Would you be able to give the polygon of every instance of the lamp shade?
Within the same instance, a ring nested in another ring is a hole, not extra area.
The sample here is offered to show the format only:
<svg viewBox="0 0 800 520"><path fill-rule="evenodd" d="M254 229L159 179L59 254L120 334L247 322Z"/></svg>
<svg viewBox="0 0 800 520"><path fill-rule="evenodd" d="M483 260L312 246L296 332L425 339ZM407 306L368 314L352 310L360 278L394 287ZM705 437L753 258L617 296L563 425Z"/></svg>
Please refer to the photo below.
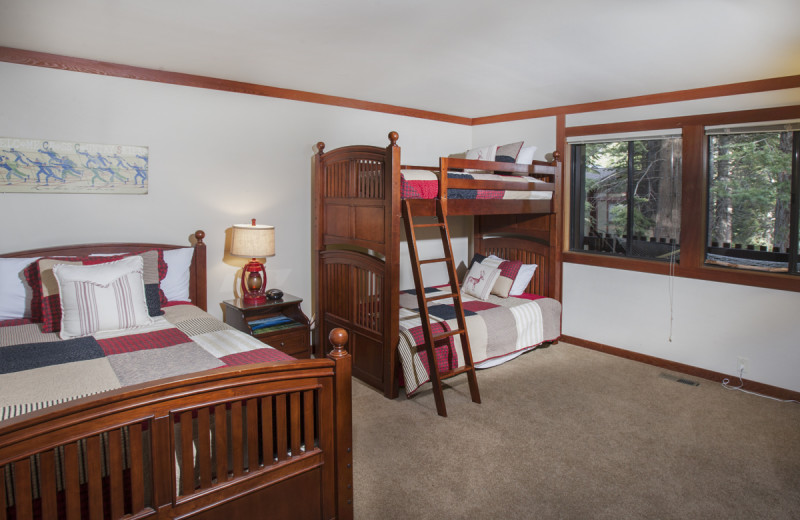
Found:
<svg viewBox="0 0 800 520"><path fill-rule="evenodd" d="M233 226L231 250L231 255L253 258L269 257L275 255L274 233L275 233L274 226L266 225L237 224Z"/></svg>

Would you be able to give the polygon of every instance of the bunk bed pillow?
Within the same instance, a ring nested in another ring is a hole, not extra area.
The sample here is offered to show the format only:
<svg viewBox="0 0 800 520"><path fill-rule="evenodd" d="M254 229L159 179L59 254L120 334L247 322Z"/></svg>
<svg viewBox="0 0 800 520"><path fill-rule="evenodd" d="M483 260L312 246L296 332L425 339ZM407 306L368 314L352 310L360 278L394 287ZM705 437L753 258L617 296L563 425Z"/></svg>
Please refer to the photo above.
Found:
<svg viewBox="0 0 800 520"><path fill-rule="evenodd" d="M471 149L466 152L465 158L469 160L494 161L496 156L497 145ZM471 169L465 169L464 173L485 173L485 170Z"/></svg>
<svg viewBox="0 0 800 520"><path fill-rule="evenodd" d="M487 266L493 268L499 269L500 273L494 285L491 290L491 294L497 295L502 298L507 298L517 277L522 264L521 262L504 260L492 255L480 261L481 265Z"/></svg>
<svg viewBox="0 0 800 520"><path fill-rule="evenodd" d="M496 162L515 163L519 153L524 143L523 141L514 143L498 146L496 151L495 160ZM512 172L494 171L495 174L507 176L512 175Z"/></svg>
<svg viewBox="0 0 800 520"><path fill-rule="evenodd" d="M24 270L39 258L0 258L0 295L0 321L28 318L32 318L32 292L25 282Z"/></svg>
<svg viewBox="0 0 800 520"><path fill-rule="evenodd" d="M510 296L517 296L522 295L533 277L537 268L537 264L522 264L512 287L509 293Z"/></svg>
<svg viewBox="0 0 800 520"><path fill-rule="evenodd" d="M87 336L98 332L113 331L122 331L152 324L153 320L150 316L145 295L143 259L141 256L131 256L120 260L92 265L84 265L58 264L53 267L53 274L58 284L62 314L60 326L60 339L69 339Z"/></svg>
<svg viewBox="0 0 800 520"><path fill-rule="evenodd" d="M521 264L509 292L509 296L517 296L522 295L533 277L537 268L537 264ZM497 262L505 262L505 260L494 255L491 255L485 259Z"/></svg>
<svg viewBox="0 0 800 520"><path fill-rule="evenodd" d="M500 275L500 269L490 267L475 261L466 276L462 285L462 290L467 294L475 297L483 301L487 300L497 279Z"/></svg>
<svg viewBox="0 0 800 520"><path fill-rule="evenodd" d="M495 145L491 146L471 149L466 152L465 158L469 160L494 161L498 147Z"/></svg>
<svg viewBox="0 0 800 520"><path fill-rule="evenodd" d="M523 146L520 150L516 158L516 163L528 165L532 164L537 147L535 146ZM514 172L514 175L522 176L526 176L528 174L519 172Z"/></svg>

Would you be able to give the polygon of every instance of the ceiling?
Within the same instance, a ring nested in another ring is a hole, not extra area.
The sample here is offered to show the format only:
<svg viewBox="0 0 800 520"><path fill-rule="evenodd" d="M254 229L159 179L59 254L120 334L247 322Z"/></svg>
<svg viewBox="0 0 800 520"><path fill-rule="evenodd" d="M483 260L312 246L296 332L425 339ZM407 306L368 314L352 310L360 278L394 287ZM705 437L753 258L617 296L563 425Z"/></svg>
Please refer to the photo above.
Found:
<svg viewBox="0 0 800 520"><path fill-rule="evenodd" d="M391 0L0 0L0 46L234 80L382 103L471 118L633 96L800 74L800 0L785 0Z"/></svg>

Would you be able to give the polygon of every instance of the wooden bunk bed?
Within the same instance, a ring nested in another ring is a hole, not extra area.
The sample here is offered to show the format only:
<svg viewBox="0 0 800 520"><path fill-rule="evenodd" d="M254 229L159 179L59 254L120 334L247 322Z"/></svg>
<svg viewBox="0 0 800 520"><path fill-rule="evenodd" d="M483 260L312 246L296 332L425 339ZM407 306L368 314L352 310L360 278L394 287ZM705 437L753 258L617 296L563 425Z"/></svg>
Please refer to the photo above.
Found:
<svg viewBox="0 0 800 520"><path fill-rule="evenodd" d="M327 358L243 364L181 375L106 391L0 421L0 519L63 518L165 518L232 519L268 513L270 518L353 518L352 468L351 357L344 348L347 333L340 329L329 331L333 349ZM203 231L197 231L190 269L189 295L193 304L164 308L204 320L215 331L225 329L256 342L199 310L206 311L206 255ZM5 259L128 253L149 250L171 250L187 246L134 243L103 244L54 247L0 254ZM19 325L0 321L0 338L8 338ZM31 328L23 336L31 338ZM187 327L198 327L196 320Z"/></svg>
<svg viewBox="0 0 800 520"><path fill-rule="evenodd" d="M530 165L448 158L442 157L437 168L402 166L397 132L390 132L388 147L348 146L326 152L320 141L315 159L314 247L316 260L316 317L320 339L336 326L348 330L350 351L353 356L353 374L391 398L399 394L398 336L399 332L399 286L403 172L423 169L436 171L443 193L450 189L510 190L500 176L489 180L474 180L447 176L448 172L465 169L526 175L542 181L523 189L550 192L547 198L516 200L474 199L448 199L447 215L474 215L474 252L539 265L525 292L561 300L560 226L561 184L561 157L556 151L553 163L535 161ZM436 214L436 199L414 199L409 202L415 217ZM315 343L318 357L324 354L324 344L318 337Z"/></svg>

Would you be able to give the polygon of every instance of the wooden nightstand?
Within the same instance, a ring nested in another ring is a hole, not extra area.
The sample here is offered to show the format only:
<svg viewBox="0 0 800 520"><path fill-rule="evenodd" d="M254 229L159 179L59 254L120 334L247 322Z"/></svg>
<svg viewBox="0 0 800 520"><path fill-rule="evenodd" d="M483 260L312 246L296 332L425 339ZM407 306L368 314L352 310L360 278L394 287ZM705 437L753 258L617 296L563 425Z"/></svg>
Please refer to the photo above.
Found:
<svg viewBox="0 0 800 520"><path fill-rule="evenodd" d="M295 358L310 358L311 354L310 337L310 327L308 318L302 311L300 305L303 299L289 294L285 294L281 300L268 300L265 304L253 305L245 305L241 299L224 300L224 318L226 323Z"/></svg>

